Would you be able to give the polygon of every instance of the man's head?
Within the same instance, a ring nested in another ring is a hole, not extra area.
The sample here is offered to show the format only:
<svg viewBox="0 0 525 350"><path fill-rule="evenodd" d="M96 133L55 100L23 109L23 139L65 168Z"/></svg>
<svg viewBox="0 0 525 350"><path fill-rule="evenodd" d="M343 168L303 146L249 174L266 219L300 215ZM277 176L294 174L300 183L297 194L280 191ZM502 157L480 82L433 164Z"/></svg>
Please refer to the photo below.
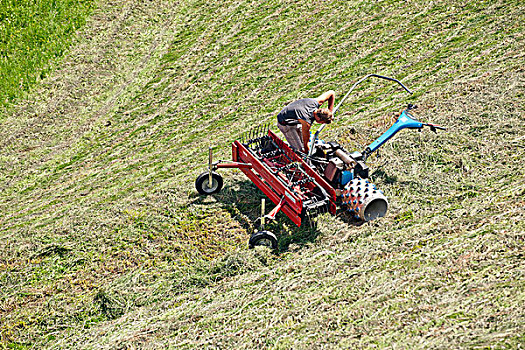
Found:
<svg viewBox="0 0 525 350"><path fill-rule="evenodd" d="M313 112L313 114L315 119L318 123L325 124L330 124L333 120L333 114L329 109L325 108L320 108Z"/></svg>

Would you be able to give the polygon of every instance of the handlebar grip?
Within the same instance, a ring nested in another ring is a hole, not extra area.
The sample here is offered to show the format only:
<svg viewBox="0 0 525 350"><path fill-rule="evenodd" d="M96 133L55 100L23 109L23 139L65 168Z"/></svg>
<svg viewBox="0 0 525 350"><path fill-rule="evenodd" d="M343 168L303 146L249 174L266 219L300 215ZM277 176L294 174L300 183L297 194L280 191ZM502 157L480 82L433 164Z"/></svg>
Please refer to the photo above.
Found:
<svg viewBox="0 0 525 350"><path fill-rule="evenodd" d="M425 126L431 127L429 128L434 129L447 130L446 128L438 125L427 123L422 124Z"/></svg>

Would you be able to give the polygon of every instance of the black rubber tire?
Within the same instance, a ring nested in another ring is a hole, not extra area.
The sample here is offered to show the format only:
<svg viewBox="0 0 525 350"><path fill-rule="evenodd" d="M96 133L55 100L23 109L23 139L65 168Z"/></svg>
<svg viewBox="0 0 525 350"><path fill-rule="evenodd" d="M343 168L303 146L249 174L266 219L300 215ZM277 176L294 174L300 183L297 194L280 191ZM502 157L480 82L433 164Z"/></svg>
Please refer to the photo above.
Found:
<svg viewBox="0 0 525 350"><path fill-rule="evenodd" d="M249 240L249 246L250 248L254 248L256 246L266 246L274 250L277 250L278 246L277 238L276 237L272 232L268 231L260 231L253 234L252 234Z"/></svg>
<svg viewBox="0 0 525 350"><path fill-rule="evenodd" d="M223 185L223 181L222 176L215 172L212 173L212 185L213 186L209 187L209 172L204 172L198 176L195 182L195 186L198 192L202 195L211 195L217 193L221 190Z"/></svg>

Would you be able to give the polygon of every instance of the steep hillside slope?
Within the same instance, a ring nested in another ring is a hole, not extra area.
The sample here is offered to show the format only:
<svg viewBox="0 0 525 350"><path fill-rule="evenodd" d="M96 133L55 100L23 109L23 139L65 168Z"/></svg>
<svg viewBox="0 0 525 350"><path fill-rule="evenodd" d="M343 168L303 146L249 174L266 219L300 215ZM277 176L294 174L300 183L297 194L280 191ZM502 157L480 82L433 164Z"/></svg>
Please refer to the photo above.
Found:
<svg viewBox="0 0 525 350"><path fill-rule="evenodd" d="M524 111L524 5L519 1L489 1L460 5L450 1L373 2L357 1L223 1L135 2L121 0L99 4L62 67L30 99L15 107L0 129L0 268L2 345L87 348L148 345L152 346L250 348L369 347L515 347L524 341L525 264L524 259ZM354 81L370 72L398 77L416 92L411 98L394 86L380 82L367 83L344 105L337 121L326 130L323 137L340 141L347 149L361 149L392 122L391 114L410 102L420 104L419 118L448 126L449 132L438 135L402 132L370 161L374 180L392 201L388 217L360 226L344 215L319 217L316 227L298 229L282 215L270 229L280 233L280 254L274 256L263 250L248 251L244 245L259 209L260 192L237 172L225 172L226 188L213 198L198 198L192 182L203 169L209 145L221 159L230 157L229 143L254 124L271 121L286 102L334 88L340 97Z"/></svg>

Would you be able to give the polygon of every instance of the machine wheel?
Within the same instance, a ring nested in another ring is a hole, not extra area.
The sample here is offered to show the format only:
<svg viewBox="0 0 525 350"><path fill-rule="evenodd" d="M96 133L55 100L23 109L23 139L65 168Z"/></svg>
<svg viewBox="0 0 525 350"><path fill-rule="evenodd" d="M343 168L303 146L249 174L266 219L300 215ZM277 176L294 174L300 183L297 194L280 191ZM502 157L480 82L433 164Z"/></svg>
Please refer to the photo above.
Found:
<svg viewBox="0 0 525 350"><path fill-rule="evenodd" d="M254 248L256 246L265 246L270 248L274 250L277 250L278 246L277 238L276 237L272 232L268 231L260 231L251 235L251 236L249 240L249 246L250 248Z"/></svg>
<svg viewBox="0 0 525 350"><path fill-rule="evenodd" d="M195 186L198 192L202 195L209 195L217 193L221 190L223 185L223 181L222 176L217 173L213 172L212 175L212 182L210 186L209 179L209 172L204 172L198 176L195 182Z"/></svg>

